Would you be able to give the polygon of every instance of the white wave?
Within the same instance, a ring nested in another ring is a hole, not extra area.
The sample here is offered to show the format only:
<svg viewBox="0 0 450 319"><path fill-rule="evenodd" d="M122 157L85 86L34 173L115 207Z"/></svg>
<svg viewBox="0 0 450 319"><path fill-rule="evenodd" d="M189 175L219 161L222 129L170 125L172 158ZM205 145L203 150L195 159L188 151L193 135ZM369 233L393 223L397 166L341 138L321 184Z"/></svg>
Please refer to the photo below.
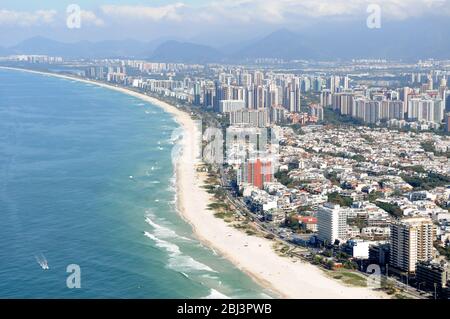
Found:
<svg viewBox="0 0 450 319"><path fill-rule="evenodd" d="M217 272L212 269L212 268L200 262L189 256L181 255L171 258L169 261L169 267L175 270L179 271L188 270L196 271L200 271Z"/></svg>
<svg viewBox="0 0 450 319"><path fill-rule="evenodd" d="M157 236L165 238L177 238L182 239L186 241L192 241L192 240L186 237L179 235L173 230L165 226L163 226L154 222L149 216L146 216L146 221L149 225L153 227L155 231Z"/></svg>
<svg viewBox="0 0 450 319"><path fill-rule="evenodd" d="M154 235L148 232L144 232L145 236L146 236L154 241L157 247L162 248L164 248L169 254L174 255L179 255L182 253L177 245L158 238Z"/></svg>
<svg viewBox="0 0 450 319"><path fill-rule="evenodd" d="M214 289L211 289L209 295L201 299L231 299L231 298L225 295Z"/></svg>
<svg viewBox="0 0 450 319"><path fill-rule="evenodd" d="M273 299L273 297L267 294L263 293L260 294L260 295L262 299Z"/></svg>
<svg viewBox="0 0 450 319"><path fill-rule="evenodd" d="M144 232L145 236L146 236L154 241L156 246L160 248L165 249L169 254L169 260L168 267L172 269L180 272L193 271L201 271L216 272L208 266L196 260L190 256L183 255L180 249L177 245L167 241L159 238L153 234L148 232Z"/></svg>

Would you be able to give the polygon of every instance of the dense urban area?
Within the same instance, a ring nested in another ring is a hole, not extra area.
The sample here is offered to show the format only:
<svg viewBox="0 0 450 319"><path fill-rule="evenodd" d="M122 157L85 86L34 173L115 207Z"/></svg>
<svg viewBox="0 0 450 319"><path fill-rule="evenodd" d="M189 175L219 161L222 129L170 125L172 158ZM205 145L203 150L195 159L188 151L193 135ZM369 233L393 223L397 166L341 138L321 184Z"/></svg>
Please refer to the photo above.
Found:
<svg viewBox="0 0 450 319"><path fill-rule="evenodd" d="M448 261L450 257L450 90L447 83L450 79L450 61L427 60L414 63L379 60L356 60L344 62L285 61L278 59L259 59L244 65L195 65L112 59L96 60L68 60L58 57L22 55L0 58L0 65L69 74L98 81L105 81L140 91L167 101L203 119L205 127L218 127L226 137L223 159L205 164L209 172L208 190L218 201L211 207L218 217L252 235L265 237L275 241L274 249L288 258L299 258L330 271L333 277L354 285L366 285L366 277L372 278L371 273L380 274L380 288L399 298L448 298L450 282Z"/></svg>

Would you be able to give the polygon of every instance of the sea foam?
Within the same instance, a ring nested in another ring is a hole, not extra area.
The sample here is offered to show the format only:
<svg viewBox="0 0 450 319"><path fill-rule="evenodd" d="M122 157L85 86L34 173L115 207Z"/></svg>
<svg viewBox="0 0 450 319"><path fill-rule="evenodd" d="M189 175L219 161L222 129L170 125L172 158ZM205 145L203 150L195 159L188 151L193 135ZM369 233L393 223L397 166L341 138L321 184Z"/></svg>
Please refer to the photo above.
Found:
<svg viewBox="0 0 450 319"><path fill-rule="evenodd" d="M183 255L179 247L175 244L159 238L153 234L148 232L144 232L145 236L146 236L154 241L156 246L163 249L167 251L169 255L169 259L168 268L175 270L179 272L198 271L217 272L208 266L196 260L190 256Z"/></svg>

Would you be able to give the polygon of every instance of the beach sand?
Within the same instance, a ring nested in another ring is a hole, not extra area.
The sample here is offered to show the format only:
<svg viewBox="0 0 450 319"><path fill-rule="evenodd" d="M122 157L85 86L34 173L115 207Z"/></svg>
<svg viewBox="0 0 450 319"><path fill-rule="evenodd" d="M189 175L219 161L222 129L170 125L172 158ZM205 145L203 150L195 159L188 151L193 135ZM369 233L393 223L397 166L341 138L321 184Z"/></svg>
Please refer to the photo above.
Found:
<svg viewBox="0 0 450 319"><path fill-rule="evenodd" d="M192 155L199 151L201 146L196 142L200 133L198 127L192 119L190 115L174 106L149 96L116 86L69 76L28 70L23 71L68 79L96 85L130 95L160 107L172 115L183 129L184 133L181 141L182 153L176 165L177 191L177 199L178 209L182 217L191 225L196 236L199 240L222 255L261 285L283 298L316 299L369 299L388 298L388 294L365 287L350 287L337 280L328 277L321 269L308 263L280 256L273 250L273 241L259 237L247 235L243 232L229 226L221 219L216 218L211 210L208 210L208 204L212 202L212 196L201 186L205 184L205 174L198 173L196 169L201 162ZM4 69L14 69L10 68L0 67Z"/></svg>

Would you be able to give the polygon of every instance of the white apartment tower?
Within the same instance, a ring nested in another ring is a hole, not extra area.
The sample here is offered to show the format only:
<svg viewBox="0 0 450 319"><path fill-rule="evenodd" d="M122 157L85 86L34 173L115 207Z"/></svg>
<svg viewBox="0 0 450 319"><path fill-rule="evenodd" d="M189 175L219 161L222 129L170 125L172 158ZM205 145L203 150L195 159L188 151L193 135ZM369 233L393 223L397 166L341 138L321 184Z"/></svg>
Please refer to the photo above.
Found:
<svg viewBox="0 0 450 319"><path fill-rule="evenodd" d="M319 208L317 216L318 220L318 238L320 241L329 243L333 244L337 238L340 242L347 240L347 213L338 205L327 203L323 205L325 206Z"/></svg>

